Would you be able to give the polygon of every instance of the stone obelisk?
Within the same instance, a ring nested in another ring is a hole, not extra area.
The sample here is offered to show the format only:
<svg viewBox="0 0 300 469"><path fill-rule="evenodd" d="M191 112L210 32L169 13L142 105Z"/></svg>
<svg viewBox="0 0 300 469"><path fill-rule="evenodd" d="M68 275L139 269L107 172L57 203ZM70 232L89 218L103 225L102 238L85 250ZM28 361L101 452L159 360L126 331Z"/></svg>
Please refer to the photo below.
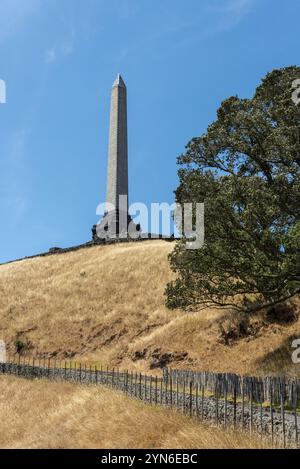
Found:
<svg viewBox="0 0 300 469"><path fill-rule="evenodd" d="M128 197L128 153L127 130L127 93L126 86L120 74L119 73L113 85L111 96L110 118L109 141L108 163L106 187L106 202L111 204L119 211L119 196L124 195Z"/></svg>
<svg viewBox="0 0 300 469"><path fill-rule="evenodd" d="M140 230L139 225L135 225L128 213L128 152L127 129L127 93L126 86L120 74L119 73L113 85L111 95L109 138L108 161L106 185L106 196L107 210L104 217L98 225L93 227L93 241L106 239L121 238L127 238L131 233L132 237L137 237Z"/></svg>

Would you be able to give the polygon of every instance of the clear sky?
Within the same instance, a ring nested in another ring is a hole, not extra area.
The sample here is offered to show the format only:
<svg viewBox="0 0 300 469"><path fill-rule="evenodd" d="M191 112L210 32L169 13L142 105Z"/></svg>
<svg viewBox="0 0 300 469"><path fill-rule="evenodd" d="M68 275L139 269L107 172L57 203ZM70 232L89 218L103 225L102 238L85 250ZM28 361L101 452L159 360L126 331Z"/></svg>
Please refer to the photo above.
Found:
<svg viewBox="0 0 300 469"><path fill-rule="evenodd" d="M176 159L190 139L203 133L214 118L222 100L232 95L250 98L263 75L275 68L299 64L299 28L300 0L11 0L0 0L0 79L5 80L7 88L7 104L0 104L0 262L48 250L52 246L68 246L89 241L91 225L97 221L96 205L104 201L108 139L109 105L111 86L118 72L122 74L128 89L129 162L130 202L172 202L177 180Z"/></svg>

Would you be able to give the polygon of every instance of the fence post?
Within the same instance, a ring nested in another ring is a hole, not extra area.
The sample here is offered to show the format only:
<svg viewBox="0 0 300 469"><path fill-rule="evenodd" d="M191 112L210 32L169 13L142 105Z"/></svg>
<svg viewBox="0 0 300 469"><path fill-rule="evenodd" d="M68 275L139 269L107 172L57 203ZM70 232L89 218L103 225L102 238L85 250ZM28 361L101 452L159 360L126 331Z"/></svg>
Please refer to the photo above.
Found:
<svg viewBox="0 0 300 469"><path fill-rule="evenodd" d="M253 378L251 378L250 393L250 435L252 435L253 429Z"/></svg>
<svg viewBox="0 0 300 469"><path fill-rule="evenodd" d="M204 386L202 383L201 398L201 418L203 421L204 415Z"/></svg>
<svg viewBox="0 0 300 469"><path fill-rule="evenodd" d="M116 386L118 390L120 387L120 372L119 367L117 367L116 376ZM125 377L124 378L125 380Z"/></svg>
<svg viewBox="0 0 300 469"><path fill-rule="evenodd" d="M235 379L234 386L234 393L233 397L234 413L234 429L236 429L236 416L237 404L236 400L237 402L237 390L236 381Z"/></svg>
<svg viewBox="0 0 300 469"><path fill-rule="evenodd" d="M161 379L160 384L160 405L164 404L163 403L163 379Z"/></svg>
<svg viewBox="0 0 300 469"><path fill-rule="evenodd" d="M272 445L274 445L274 428L273 411L273 384L271 381L270 386L270 409L271 427L271 431Z"/></svg>
<svg viewBox="0 0 300 469"><path fill-rule="evenodd" d="M168 406L168 373L167 376L165 384L165 405Z"/></svg>
<svg viewBox="0 0 300 469"><path fill-rule="evenodd" d="M128 392L127 375L126 373L129 372L126 370L122 371L121 372L119 367L117 367L115 374L115 383L116 389L119 389L126 393ZM122 384L123 382L123 386L122 388Z"/></svg>
<svg viewBox="0 0 300 469"><path fill-rule="evenodd" d="M191 418L192 415L192 387L193 383L191 379L190 381L189 397L189 414Z"/></svg>
<svg viewBox="0 0 300 469"><path fill-rule="evenodd" d="M150 405L152 405L152 374L150 377Z"/></svg>
<svg viewBox="0 0 300 469"><path fill-rule="evenodd" d="M199 411L198 402L198 381L196 384L196 417L198 418Z"/></svg>
<svg viewBox="0 0 300 469"><path fill-rule="evenodd" d="M95 365L95 383L97 386L98 382L98 374L97 365Z"/></svg>
<svg viewBox="0 0 300 469"><path fill-rule="evenodd" d="M144 376L144 401L148 400L147 399L147 378L145 374Z"/></svg>
<svg viewBox="0 0 300 469"><path fill-rule="evenodd" d="M286 448L286 444L285 425L285 411L284 407L285 399L285 383L284 379L282 380L280 384L281 384L280 388L281 410L282 427L283 437L283 447Z"/></svg>
<svg viewBox="0 0 300 469"><path fill-rule="evenodd" d="M261 385L260 392L260 425L261 433L261 437L263 437L263 390Z"/></svg>
<svg viewBox="0 0 300 469"><path fill-rule="evenodd" d="M127 376L127 370L122 371L121 372L119 368L117 368L116 375L116 387L120 389L126 394L128 393Z"/></svg>
<svg viewBox="0 0 300 469"><path fill-rule="evenodd" d="M184 415L185 411L186 397L185 393L186 395L185 390L185 379L184 377L183 386L183 393L182 408L182 412Z"/></svg>
<svg viewBox="0 0 300 469"><path fill-rule="evenodd" d="M155 378L155 404L157 407L157 399L158 395L157 397L158 388L157 375Z"/></svg>
<svg viewBox="0 0 300 469"><path fill-rule="evenodd" d="M170 405L172 409L173 406L173 388L172 375L170 375Z"/></svg>
<svg viewBox="0 0 300 469"><path fill-rule="evenodd" d="M148 377L146 375L142 375L142 380L144 383L144 397L145 403L148 399Z"/></svg>
<svg viewBox="0 0 300 469"><path fill-rule="evenodd" d="M218 416L218 383L217 379L219 378L216 378L215 389L215 419L217 426L218 424L218 419L219 421Z"/></svg>
<svg viewBox="0 0 300 469"><path fill-rule="evenodd" d="M242 376L241 381L241 388L242 406L242 429L244 429L245 423L245 403L244 386L244 379Z"/></svg>
<svg viewBox="0 0 300 469"><path fill-rule="evenodd" d="M227 397L227 389L228 383L227 379L227 375L226 373L224 384L224 427L226 430L227 426L227 404L228 406ZM242 387L243 389L243 386ZM243 413L243 410L242 411ZM244 416L243 417L244 419Z"/></svg>
<svg viewBox="0 0 300 469"><path fill-rule="evenodd" d="M79 380L81 384L82 378L82 365L80 361L79 368Z"/></svg>
<svg viewBox="0 0 300 469"><path fill-rule="evenodd" d="M141 388L142 384L141 379L142 381L142 375L140 372L139 381L139 398L142 399L142 390Z"/></svg>
<svg viewBox="0 0 300 469"><path fill-rule="evenodd" d="M297 414L297 408L298 396L297 383L295 383L294 390L294 410L295 428L295 439L296 447L298 450L298 431Z"/></svg>

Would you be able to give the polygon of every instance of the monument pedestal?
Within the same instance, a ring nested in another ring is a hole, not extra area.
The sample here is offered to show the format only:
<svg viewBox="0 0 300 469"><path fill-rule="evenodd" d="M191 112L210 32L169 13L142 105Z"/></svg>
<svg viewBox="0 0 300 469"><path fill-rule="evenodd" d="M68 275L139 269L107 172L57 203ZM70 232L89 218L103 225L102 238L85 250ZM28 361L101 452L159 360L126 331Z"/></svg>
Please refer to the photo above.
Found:
<svg viewBox="0 0 300 469"><path fill-rule="evenodd" d="M128 213L124 212L120 212L119 210L115 210L105 214L103 218L99 224L93 226L92 231L92 237L94 242L125 239L134 239L141 238L142 236L141 228L139 224L135 224L131 217Z"/></svg>

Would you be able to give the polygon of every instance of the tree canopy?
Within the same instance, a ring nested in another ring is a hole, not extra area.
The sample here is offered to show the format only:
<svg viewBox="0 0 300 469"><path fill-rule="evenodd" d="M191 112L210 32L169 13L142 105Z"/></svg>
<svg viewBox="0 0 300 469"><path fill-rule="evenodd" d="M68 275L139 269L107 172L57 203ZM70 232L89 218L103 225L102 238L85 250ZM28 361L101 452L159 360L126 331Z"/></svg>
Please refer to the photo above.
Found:
<svg viewBox="0 0 300 469"><path fill-rule="evenodd" d="M186 147L186 152L178 158L179 170L179 186L175 192L177 202L181 204L189 202L204 202L205 212L205 241L202 249L192 250L185 249L186 239L180 240L170 255L171 266L178 278L166 286L167 305L172 308L178 307L187 308L193 307L222 306L251 311L280 302L298 293L300 286L300 106L292 101L293 81L300 78L300 67L293 66L269 72L258 87L252 99L242 99L236 96L225 100L217 111L217 119L208 128L206 133L191 140Z"/></svg>

